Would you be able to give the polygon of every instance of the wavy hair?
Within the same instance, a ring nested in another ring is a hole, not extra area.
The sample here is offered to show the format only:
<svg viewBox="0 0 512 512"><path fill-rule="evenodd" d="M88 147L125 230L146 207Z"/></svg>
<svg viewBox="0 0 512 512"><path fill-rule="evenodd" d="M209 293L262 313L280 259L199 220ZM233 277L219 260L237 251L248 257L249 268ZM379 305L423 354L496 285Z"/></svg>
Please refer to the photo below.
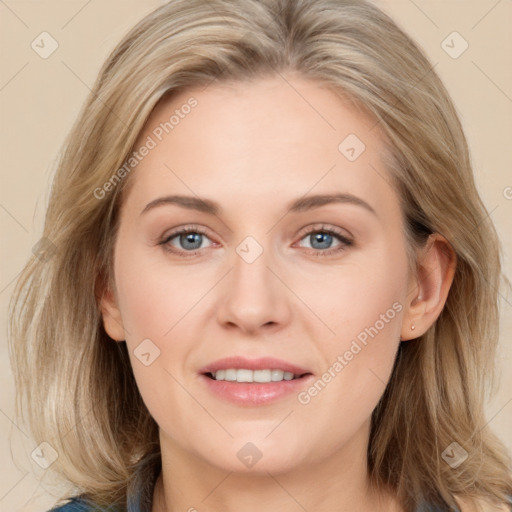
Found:
<svg viewBox="0 0 512 512"><path fill-rule="evenodd" d="M56 168L44 226L42 250L28 262L17 283L10 310L9 347L17 392L16 416L26 418L36 444L46 440L60 455L51 468L93 502L131 508L130 497L140 481L153 481L160 465L158 428L142 400L133 375L125 343L113 343L104 330L98 302L103 289L112 281L112 258L120 206L130 178L119 179L102 198L98 192L132 155L136 139L160 99L193 86L205 86L215 80L247 81L258 77L289 73L321 82L372 116L389 152L387 164L400 197L410 256L433 233L443 234L457 254L457 268L445 307L435 323L421 338L401 344L391 379L373 415L368 451L369 475L373 484L391 487L407 511L413 511L418 504L426 501L446 511L457 507L456 497L487 500L501 505L512 494L511 463L503 447L487 426L484 411L488 379L492 377L499 330L498 291L503 284L500 241L475 186L466 139L451 98L423 52L384 12L365 0L172 0L143 18L120 42L103 65L94 86L66 140ZM456 469L449 467L441 453L455 440L468 452L468 459Z"/></svg>

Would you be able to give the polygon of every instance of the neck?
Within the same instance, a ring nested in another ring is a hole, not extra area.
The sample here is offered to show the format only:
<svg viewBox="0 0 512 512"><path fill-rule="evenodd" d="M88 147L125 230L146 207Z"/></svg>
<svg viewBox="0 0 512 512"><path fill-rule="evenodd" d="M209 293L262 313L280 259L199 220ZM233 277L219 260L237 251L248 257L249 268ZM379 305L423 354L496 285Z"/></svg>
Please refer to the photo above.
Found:
<svg viewBox="0 0 512 512"><path fill-rule="evenodd" d="M300 510L320 510L331 512L347 512L355 510L359 512L399 512L403 510L391 492L373 487L368 479L366 458L367 430L325 460L306 463L287 472L275 473L264 470L241 473L223 470L179 448L160 431L160 438L162 449L162 471L155 485L152 512L260 512L262 508L284 512L296 512Z"/></svg>

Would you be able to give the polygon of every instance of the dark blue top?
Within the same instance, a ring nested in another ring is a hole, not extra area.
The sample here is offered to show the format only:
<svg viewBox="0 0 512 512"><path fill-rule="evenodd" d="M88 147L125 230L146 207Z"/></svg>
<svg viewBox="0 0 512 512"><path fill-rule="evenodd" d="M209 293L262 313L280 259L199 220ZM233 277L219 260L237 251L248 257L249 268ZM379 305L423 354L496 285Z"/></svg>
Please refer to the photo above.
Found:
<svg viewBox="0 0 512 512"><path fill-rule="evenodd" d="M104 508L89 506L83 501L78 498L73 498L69 503L54 509L50 512L115 512L122 512L114 507ZM439 508L435 508L427 505L418 508L417 512L442 512ZM142 512L140 508L136 507L128 512Z"/></svg>
<svg viewBox="0 0 512 512"><path fill-rule="evenodd" d="M84 512L101 511L108 510L114 512L116 509L110 506L109 509L101 508L96 508L92 507L85 502L78 498L73 498L70 502L64 505L57 508L51 509L51 512Z"/></svg>
<svg viewBox="0 0 512 512"><path fill-rule="evenodd" d="M48 512L125 512L113 506L107 508L103 508L88 504L78 497L76 498L72 498L70 502L62 506L53 509ZM146 510L142 509L137 499L128 504L128 512L150 512L150 509ZM426 504L419 507L416 512L444 512L442 509ZM512 496L510 500L511 506L510 510L512 511Z"/></svg>
<svg viewBox="0 0 512 512"><path fill-rule="evenodd" d="M103 508L91 506L88 505L83 501L78 498L73 498L69 503L54 509L48 512L122 512L114 507ZM418 507L417 512L444 512L441 509L427 505ZM128 512L142 512L140 508L135 508ZM510 510L512 511L512 506Z"/></svg>

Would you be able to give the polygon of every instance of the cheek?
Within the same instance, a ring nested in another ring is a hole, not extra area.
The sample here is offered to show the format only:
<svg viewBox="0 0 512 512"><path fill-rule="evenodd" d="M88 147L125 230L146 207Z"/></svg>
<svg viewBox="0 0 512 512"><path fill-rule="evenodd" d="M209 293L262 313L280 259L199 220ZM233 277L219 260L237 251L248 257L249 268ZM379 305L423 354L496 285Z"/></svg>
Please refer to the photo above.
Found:
<svg viewBox="0 0 512 512"><path fill-rule="evenodd" d="M368 253L368 258L355 262L341 271L333 272L326 281L330 286L321 293L318 288L310 297L310 304L334 333L329 334L320 323L318 329L324 328L322 336L317 335L318 347L324 367L320 369L320 380L314 388L307 390L302 402L315 402L318 410L337 417L342 422L346 420L346 411L350 410L356 425L368 417L380 398L390 377L400 339L402 314L407 290L406 256L404 251L395 250L391 242L387 250L381 248L373 254Z"/></svg>
<svg viewBox="0 0 512 512"><path fill-rule="evenodd" d="M190 267L174 267L165 260L165 256L152 247L150 251L136 247L116 258L116 266L117 286L121 312L124 325L129 339L132 344L143 338L153 339L157 342L162 339L179 323L187 321L186 315L201 299L211 285L211 279Z"/></svg>
<svg viewBox="0 0 512 512"><path fill-rule="evenodd" d="M332 347L338 349L362 333L361 338L364 338L365 329L375 325L384 338L393 338L392 334L400 333L400 312L404 307L408 279L406 254L401 245L395 245L392 240L388 241L384 239L373 247L349 258L341 266L322 270L322 279L316 282L312 279L302 287L297 282L297 288L306 301L331 330L331 335L324 336Z"/></svg>
<svg viewBox="0 0 512 512"><path fill-rule="evenodd" d="M164 425L170 431L186 432L185 419L193 414L200 415L187 394L183 392L178 382L182 382L182 377L189 355L194 346L188 327L194 320L194 306L205 292L201 288L200 276L194 276L192 283L190 278L192 273L182 269L175 269L171 272L171 266L156 262L142 249L134 248L129 251L123 251L121 242L119 248L119 255L116 259L116 282L122 319L126 334L126 342L133 371L139 390L148 409L159 425ZM178 418L171 413L176 410L184 411Z"/></svg>

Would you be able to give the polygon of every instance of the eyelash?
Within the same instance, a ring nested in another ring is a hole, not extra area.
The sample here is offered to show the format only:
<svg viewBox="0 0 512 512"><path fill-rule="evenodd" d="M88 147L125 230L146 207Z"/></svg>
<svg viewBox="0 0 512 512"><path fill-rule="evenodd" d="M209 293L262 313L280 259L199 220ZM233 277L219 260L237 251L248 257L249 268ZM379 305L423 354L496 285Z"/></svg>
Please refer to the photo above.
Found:
<svg viewBox="0 0 512 512"><path fill-rule="evenodd" d="M309 249L315 257L326 257L343 251L354 244L354 241L343 234L334 228L327 228L323 226L311 228L305 232L301 233L300 240L310 235L320 233L332 236L342 243L340 246L323 250L319 249ZM163 240L158 243L167 251L171 253L177 254L183 257L192 257L197 255L202 250L189 251L179 250L170 245L171 240L181 235L185 235L191 233L203 235L209 238L205 230L198 226L187 226L166 236Z"/></svg>

